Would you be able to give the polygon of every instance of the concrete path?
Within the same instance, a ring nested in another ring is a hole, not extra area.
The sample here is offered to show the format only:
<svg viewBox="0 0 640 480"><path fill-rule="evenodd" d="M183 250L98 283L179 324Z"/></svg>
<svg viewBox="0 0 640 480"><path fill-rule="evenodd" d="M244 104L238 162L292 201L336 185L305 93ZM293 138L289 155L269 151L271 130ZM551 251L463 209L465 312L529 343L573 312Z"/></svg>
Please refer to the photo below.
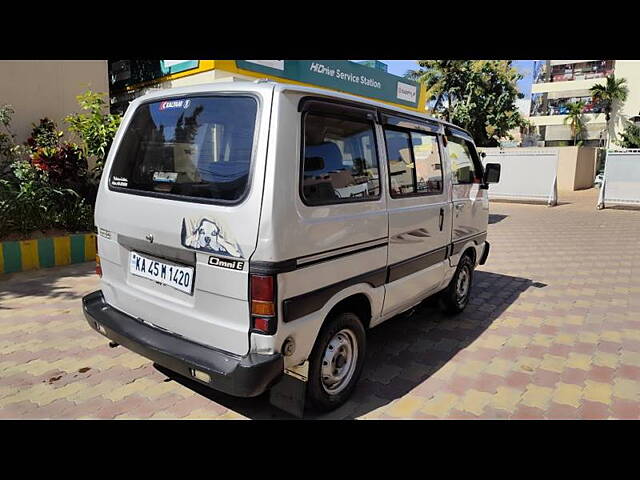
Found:
<svg viewBox="0 0 640 480"><path fill-rule="evenodd" d="M562 195L559 207L492 202L488 240L492 243L489 261L475 272L472 302L466 311L456 318L446 318L433 303L428 302L412 315L395 318L371 331L368 357L363 374L352 400L338 410L320 418L393 418L574 419L640 418L640 211L610 209L595 211L597 190ZM81 313L80 298L99 286L91 263L0 277L0 418L291 418L269 405L267 395L253 399L239 399L208 391L179 378L169 379L147 360L122 348L110 349L105 339L88 328Z"/></svg>

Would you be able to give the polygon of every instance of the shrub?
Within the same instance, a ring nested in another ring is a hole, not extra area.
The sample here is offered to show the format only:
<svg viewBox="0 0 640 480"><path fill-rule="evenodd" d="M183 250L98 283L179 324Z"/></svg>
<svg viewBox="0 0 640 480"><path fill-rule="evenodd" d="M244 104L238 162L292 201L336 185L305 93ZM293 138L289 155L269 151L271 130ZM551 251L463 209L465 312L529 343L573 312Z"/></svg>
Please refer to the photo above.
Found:
<svg viewBox="0 0 640 480"><path fill-rule="evenodd" d="M0 178L0 237L13 232L26 235L34 231L60 228L70 231L84 231L93 229L93 212L92 203L85 198L91 191L85 158L80 147L72 143L62 141L63 133L57 130L54 122L45 118L40 120L40 124L33 124L32 134L23 147L15 146L9 127L13 110L6 106L0 108L0 122L4 128L2 141L2 174Z"/></svg>
<svg viewBox="0 0 640 480"><path fill-rule="evenodd" d="M83 189L88 180L87 177L87 163L82 154L82 152L77 145L69 143L65 143L61 145L50 147L37 147L29 157L33 166L48 173L48 179L53 185L68 188Z"/></svg>
<svg viewBox="0 0 640 480"><path fill-rule="evenodd" d="M25 234L37 230L45 230L56 226L56 214L62 202L65 192L52 186L48 180L47 173L33 166L29 161L20 160L12 164L12 172L17 181L12 193L14 194L13 203L10 208L13 230Z"/></svg>
<svg viewBox="0 0 640 480"><path fill-rule="evenodd" d="M60 140L63 135L63 131L58 131L54 122L45 117L46 118L41 119L39 125L32 124L33 129L31 135L27 140L26 145L30 148L32 152L41 147L54 147L58 146Z"/></svg>
<svg viewBox="0 0 640 480"><path fill-rule="evenodd" d="M29 161L20 160L12 164L12 173L18 181L14 182L4 180L0 181L0 200L2 227L0 227L0 236L14 231L26 235L34 231L59 228L71 231L84 231L93 229L93 208L78 193L71 189L54 186L48 177L48 173L36 167Z"/></svg>
<svg viewBox="0 0 640 480"><path fill-rule="evenodd" d="M15 185L11 182L3 178L0 178L0 238L2 238L13 230L13 210L17 193L15 190Z"/></svg>
<svg viewBox="0 0 640 480"><path fill-rule="evenodd" d="M95 181L99 181L108 152L121 120L121 116L108 113L108 103L104 100L105 94L88 90L77 97L80 107L88 113L73 114L66 117L65 121L69 124L69 131L76 133L83 141L82 147L86 158L91 158L95 160L95 166L92 172Z"/></svg>
<svg viewBox="0 0 640 480"><path fill-rule="evenodd" d="M68 231L74 232L81 231L89 231L94 230L94 213L92 205L83 198L71 191L65 195L64 203L64 207L57 212L56 220L56 224Z"/></svg>
<svg viewBox="0 0 640 480"><path fill-rule="evenodd" d="M0 174L4 179L9 173L11 164L19 158L24 153L20 145L16 145L14 141L15 137L10 128L12 117L15 112L11 105L6 104L4 105L0 105Z"/></svg>
<svg viewBox="0 0 640 480"><path fill-rule="evenodd" d="M49 180L55 185L75 187L87 182L87 163L79 146L62 140L63 132L57 130L55 123L47 118L42 118L39 125L33 124L32 133L25 144L28 148L31 163L37 168L47 172Z"/></svg>

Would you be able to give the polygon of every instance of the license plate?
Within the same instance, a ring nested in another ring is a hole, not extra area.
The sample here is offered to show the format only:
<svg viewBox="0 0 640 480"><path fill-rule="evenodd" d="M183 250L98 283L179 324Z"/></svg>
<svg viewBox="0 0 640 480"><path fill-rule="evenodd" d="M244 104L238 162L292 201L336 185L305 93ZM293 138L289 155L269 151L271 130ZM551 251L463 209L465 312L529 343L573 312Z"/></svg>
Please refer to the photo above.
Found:
<svg viewBox="0 0 640 480"><path fill-rule="evenodd" d="M185 293L192 294L192 289L194 278L194 267L180 266L163 262L141 255L136 252L131 252L129 265L131 274L152 280L161 284L167 285Z"/></svg>

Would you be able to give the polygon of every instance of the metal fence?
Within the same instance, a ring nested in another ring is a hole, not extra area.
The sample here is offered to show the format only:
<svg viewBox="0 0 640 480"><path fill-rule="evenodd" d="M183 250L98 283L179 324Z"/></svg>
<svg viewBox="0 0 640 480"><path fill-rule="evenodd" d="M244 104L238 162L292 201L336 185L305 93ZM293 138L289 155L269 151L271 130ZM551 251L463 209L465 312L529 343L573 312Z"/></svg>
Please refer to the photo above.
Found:
<svg viewBox="0 0 640 480"><path fill-rule="evenodd" d="M608 204L631 206L636 206L640 207L640 149L618 149L607 151L604 173L604 179L601 187L597 205L597 209L603 209Z"/></svg>
<svg viewBox="0 0 640 480"><path fill-rule="evenodd" d="M557 178L559 153L558 149L524 150L505 150L489 148L491 149L480 149L487 155L482 159L483 165L490 163L499 163L501 167L501 175L499 183L490 185L489 198L497 199L544 202L550 206L557 205Z"/></svg>

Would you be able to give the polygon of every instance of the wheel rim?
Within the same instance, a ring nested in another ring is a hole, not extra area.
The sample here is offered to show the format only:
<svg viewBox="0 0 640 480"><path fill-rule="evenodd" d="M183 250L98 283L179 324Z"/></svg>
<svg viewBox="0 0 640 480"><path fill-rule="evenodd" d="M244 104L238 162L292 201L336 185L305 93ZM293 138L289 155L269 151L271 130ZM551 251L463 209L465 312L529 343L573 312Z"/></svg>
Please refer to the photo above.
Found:
<svg viewBox="0 0 640 480"><path fill-rule="evenodd" d="M346 388L354 374L358 358L358 346L355 334L350 329L343 329L336 333L328 343L326 347L322 360L321 377L321 382L324 390L331 395L336 395Z"/></svg>
<svg viewBox="0 0 640 480"><path fill-rule="evenodd" d="M456 300L458 305L462 305L466 302L469 291L470 283L470 273L469 268L465 265L460 271L458 277L456 285Z"/></svg>

